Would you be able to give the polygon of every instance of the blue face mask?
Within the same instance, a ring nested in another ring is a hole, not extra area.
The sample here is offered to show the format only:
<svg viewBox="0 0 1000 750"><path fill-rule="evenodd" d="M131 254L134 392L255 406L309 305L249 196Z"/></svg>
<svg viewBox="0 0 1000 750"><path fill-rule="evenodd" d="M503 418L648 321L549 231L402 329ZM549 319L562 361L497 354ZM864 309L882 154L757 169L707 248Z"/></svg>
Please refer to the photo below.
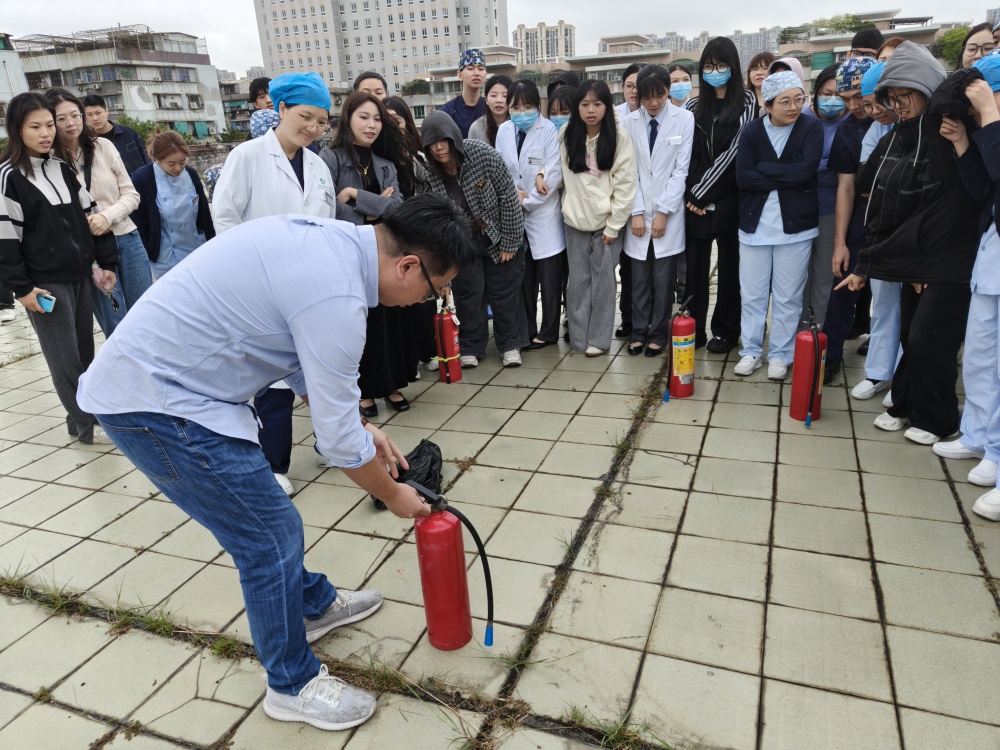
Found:
<svg viewBox="0 0 1000 750"><path fill-rule="evenodd" d="M554 115L550 117L550 120L557 130L561 128L570 121L570 115Z"/></svg>
<svg viewBox="0 0 1000 750"><path fill-rule="evenodd" d="M526 130L534 124L538 116L538 110L530 110L532 111L517 113L511 113L511 120L518 129Z"/></svg>
<svg viewBox="0 0 1000 750"><path fill-rule="evenodd" d="M845 111L846 105L839 96L819 96L817 100L817 104L819 112L824 115L830 117L834 117Z"/></svg>
<svg viewBox="0 0 1000 750"><path fill-rule="evenodd" d="M680 101L684 100L690 93L692 89L692 84L688 82L679 82L671 84L670 88L670 96L674 99Z"/></svg>
<svg viewBox="0 0 1000 750"><path fill-rule="evenodd" d="M702 72L701 77L702 81L714 88L720 88L728 84L731 78L732 73L730 69L723 72L713 71L709 73Z"/></svg>

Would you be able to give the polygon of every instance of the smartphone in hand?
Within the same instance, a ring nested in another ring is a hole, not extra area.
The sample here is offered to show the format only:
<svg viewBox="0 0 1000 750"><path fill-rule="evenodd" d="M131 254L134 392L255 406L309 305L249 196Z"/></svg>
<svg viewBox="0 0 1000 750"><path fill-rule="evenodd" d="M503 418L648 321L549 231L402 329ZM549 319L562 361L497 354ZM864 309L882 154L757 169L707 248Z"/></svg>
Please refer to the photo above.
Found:
<svg viewBox="0 0 1000 750"><path fill-rule="evenodd" d="M46 294L38 294L36 297L37 302L44 312L48 313L52 312L56 300L53 296Z"/></svg>

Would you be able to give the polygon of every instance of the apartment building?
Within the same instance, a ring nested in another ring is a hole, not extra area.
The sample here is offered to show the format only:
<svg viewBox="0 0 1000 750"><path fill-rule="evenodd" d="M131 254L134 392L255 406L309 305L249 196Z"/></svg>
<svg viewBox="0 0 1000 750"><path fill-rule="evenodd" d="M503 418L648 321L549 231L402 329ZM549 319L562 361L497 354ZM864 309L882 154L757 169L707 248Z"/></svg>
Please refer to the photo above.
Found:
<svg viewBox="0 0 1000 750"><path fill-rule="evenodd" d="M16 95L28 91L28 86L21 60L13 45L13 41L8 34L0 33L0 85L0 138L8 137L5 125L7 103Z"/></svg>
<svg viewBox="0 0 1000 750"><path fill-rule="evenodd" d="M576 55L575 26L560 19L556 25L550 26L541 22L535 27L529 28L521 23L512 33L512 45L520 50L518 57L519 65L529 65L552 62L556 64Z"/></svg>

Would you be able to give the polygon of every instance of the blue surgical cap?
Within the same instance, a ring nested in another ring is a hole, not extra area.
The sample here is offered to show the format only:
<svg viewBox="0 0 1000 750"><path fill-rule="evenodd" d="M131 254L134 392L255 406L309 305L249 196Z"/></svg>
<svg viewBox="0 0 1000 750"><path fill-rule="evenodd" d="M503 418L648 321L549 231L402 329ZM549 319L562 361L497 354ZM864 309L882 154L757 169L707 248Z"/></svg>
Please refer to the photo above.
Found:
<svg viewBox="0 0 1000 750"><path fill-rule="evenodd" d="M307 73L291 73L283 74L271 80L269 87L269 92L275 111L279 111L280 103L284 102L287 107L298 105L311 105L329 111L331 106L330 94L322 79L316 72Z"/></svg>
<svg viewBox="0 0 1000 750"><path fill-rule="evenodd" d="M991 54L974 62L971 66L979 71L993 92L1000 91L1000 55Z"/></svg>
<svg viewBox="0 0 1000 750"><path fill-rule="evenodd" d="M882 75L885 66L885 62L878 62L864 73L861 82L861 92L862 96L867 96L875 93L875 89Z"/></svg>

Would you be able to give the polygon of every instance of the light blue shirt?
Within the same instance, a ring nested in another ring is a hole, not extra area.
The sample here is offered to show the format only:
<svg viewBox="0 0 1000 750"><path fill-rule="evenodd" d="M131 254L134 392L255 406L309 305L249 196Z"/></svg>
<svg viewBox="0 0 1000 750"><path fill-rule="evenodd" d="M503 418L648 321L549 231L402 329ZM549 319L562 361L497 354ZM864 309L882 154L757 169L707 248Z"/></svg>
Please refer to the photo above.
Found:
<svg viewBox="0 0 1000 750"><path fill-rule="evenodd" d="M1000 236L997 232L994 221L990 225L984 233L978 251L971 279L971 292L983 295L1000 295Z"/></svg>
<svg viewBox="0 0 1000 750"><path fill-rule="evenodd" d="M206 236L199 231L196 224L199 205L199 196L189 174L184 170L177 178L168 174L154 161L153 166L157 191L156 204L161 220L160 252L157 260L151 263L154 276L159 278L196 249L206 242Z"/></svg>
<svg viewBox="0 0 1000 750"><path fill-rule="evenodd" d="M739 239L741 243L753 246L766 246L801 242L818 237L818 227L794 234L788 234L784 232L779 199L777 190L772 190L768 195L755 232L749 233L739 230ZM780 157L795 125L777 126L772 123L769 116L765 116L762 120L769 139L776 153Z"/></svg>
<svg viewBox="0 0 1000 750"><path fill-rule="evenodd" d="M93 414L152 412L188 419L224 436L258 442L258 423L248 401L268 385L285 378L298 394L308 393L317 450L339 468L358 468L376 455L371 434L363 429L358 414L358 369L365 342L368 308L378 304L378 251L374 228L317 217L293 215L262 218L229 229L154 284L109 338L80 380L77 397L81 408Z"/></svg>
<svg viewBox="0 0 1000 750"><path fill-rule="evenodd" d="M895 123L891 123L884 125L874 120L863 138L860 159L860 163L866 163L869 157L870 157L881 138L893 129Z"/></svg>

